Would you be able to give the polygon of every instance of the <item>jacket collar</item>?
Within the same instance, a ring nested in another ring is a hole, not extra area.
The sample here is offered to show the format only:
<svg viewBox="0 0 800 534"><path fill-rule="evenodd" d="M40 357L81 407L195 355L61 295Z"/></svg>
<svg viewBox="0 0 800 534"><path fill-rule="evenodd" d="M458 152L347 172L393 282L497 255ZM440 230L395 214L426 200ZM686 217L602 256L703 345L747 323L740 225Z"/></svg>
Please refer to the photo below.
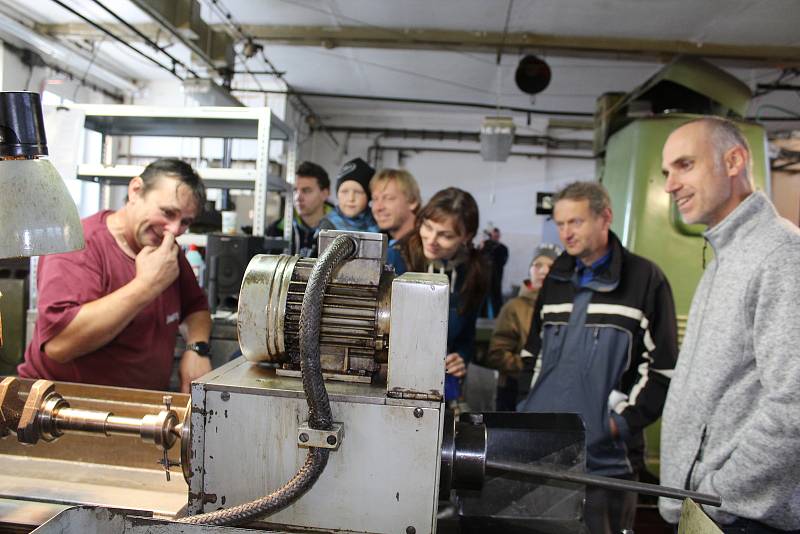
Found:
<svg viewBox="0 0 800 534"><path fill-rule="evenodd" d="M523 298L534 303L538 295L538 290L533 288L530 284L530 280L528 279L523 281L517 296Z"/></svg>
<svg viewBox="0 0 800 534"><path fill-rule="evenodd" d="M314 230L317 228L309 226L305 223L297 210L294 210L294 224L302 229L309 230ZM323 205L323 217L333 211L334 211L334 207L326 202ZM283 222L282 220L281 226Z"/></svg>
<svg viewBox="0 0 800 534"><path fill-rule="evenodd" d="M609 230L609 247L611 255L609 267L595 276L594 280L585 286L590 289L601 292L609 292L614 290L619 285L625 251L621 243L615 234ZM554 263L549 276L557 280L564 282L572 282L577 286L578 277L577 268L577 262L575 257L571 256L565 251L558 257Z"/></svg>
<svg viewBox="0 0 800 534"><path fill-rule="evenodd" d="M352 226L357 227L371 224L374 219L368 206L360 213L353 217L349 217L343 214L343 213L337 205L334 209L335 213L344 221Z"/></svg>
<svg viewBox="0 0 800 534"><path fill-rule="evenodd" d="M776 210L763 192L757 191L752 193L747 197L729 214L718 225L706 230L703 234L718 255L719 251L740 236L745 235L761 223L767 214L771 217L777 216Z"/></svg>

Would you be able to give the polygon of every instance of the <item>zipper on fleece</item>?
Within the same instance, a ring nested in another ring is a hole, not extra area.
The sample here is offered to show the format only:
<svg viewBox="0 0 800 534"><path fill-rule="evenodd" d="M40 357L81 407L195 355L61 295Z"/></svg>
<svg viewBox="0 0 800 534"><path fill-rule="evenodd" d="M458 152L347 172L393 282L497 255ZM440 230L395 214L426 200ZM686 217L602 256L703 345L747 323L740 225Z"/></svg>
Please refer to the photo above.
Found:
<svg viewBox="0 0 800 534"><path fill-rule="evenodd" d="M694 490L690 486L691 481L694 470L697 464L702 460L707 431L707 425L703 424L701 432L701 438L699 446L694 457L690 468L687 475L684 485L684 489L689 490Z"/></svg>

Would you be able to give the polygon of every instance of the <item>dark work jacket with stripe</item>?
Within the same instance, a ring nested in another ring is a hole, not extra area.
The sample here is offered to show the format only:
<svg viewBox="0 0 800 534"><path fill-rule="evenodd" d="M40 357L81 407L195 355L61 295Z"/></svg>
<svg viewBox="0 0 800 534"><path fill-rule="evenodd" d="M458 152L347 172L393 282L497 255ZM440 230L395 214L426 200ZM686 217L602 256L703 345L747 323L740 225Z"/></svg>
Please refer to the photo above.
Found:
<svg viewBox="0 0 800 534"><path fill-rule="evenodd" d="M518 407L519 411L578 413L586 425L587 465L589 473L608 476L630 474L643 466L644 443L642 429L660 416L677 356L676 319L671 289L662 271L653 263L624 249L616 236L609 231L611 258L608 268L595 274L594 279L580 289L575 258L564 253L556 260L539 294L526 349L533 357L525 358L531 390ZM621 434L617 439L611 438L609 418L613 418Z"/></svg>

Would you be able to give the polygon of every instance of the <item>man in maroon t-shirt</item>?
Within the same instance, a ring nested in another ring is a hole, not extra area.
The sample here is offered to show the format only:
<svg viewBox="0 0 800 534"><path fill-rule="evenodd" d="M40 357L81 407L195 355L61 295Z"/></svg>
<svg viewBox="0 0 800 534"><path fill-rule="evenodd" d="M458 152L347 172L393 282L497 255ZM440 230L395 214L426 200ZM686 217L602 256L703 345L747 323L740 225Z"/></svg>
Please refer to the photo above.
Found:
<svg viewBox="0 0 800 534"><path fill-rule="evenodd" d="M212 370L206 349L212 327L207 300L175 238L185 232L204 206L205 192L202 182L190 165L175 159L162 159L152 163L128 184L128 201L119 211L102 211L82 221L86 245L84 250L40 258L38 277L38 316L34 334L18 372L21 377L165 390L169 386L177 330L183 324L188 350L183 353L180 363L181 391L188 392L191 381Z"/></svg>

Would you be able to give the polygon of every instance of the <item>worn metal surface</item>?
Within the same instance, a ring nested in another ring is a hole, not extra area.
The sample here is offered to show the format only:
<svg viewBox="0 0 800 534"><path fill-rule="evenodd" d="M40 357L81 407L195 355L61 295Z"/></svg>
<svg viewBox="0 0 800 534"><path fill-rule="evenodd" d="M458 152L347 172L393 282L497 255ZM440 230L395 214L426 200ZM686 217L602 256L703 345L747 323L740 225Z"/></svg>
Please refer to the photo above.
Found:
<svg viewBox="0 0 800 534"><path fill-rule="evenodd" d="M160 515L173 516L186 504L186 484L180 476L172 477L171 482L166 481L162 471L37 458L25 458L9 455L0 455L0 498L17 500L18 508L24 509L28 502L48 503L66 505L87 504L148 510ZM41 443L36 448L53 448L59 445ZM7 520L6 516L0 516L0 525ZM156 456L153 461L154 467L160 467L155 464Z"/></svg>
<svg viewBox="0 0 800 534"><path fill-rule="evenodd" d="M292 506L265 520L269 524L288 525L299 528L316 528L362 532L404 532L412 525L418 533L431 532L434 528L438 486L442 420L442 405L421 402L422 417L415 416L415 401L399 406L386 404L385 389L366 384L328 383L334 419L344 425L346 435L339 450L332 452L325 471L314 487ZM211 511L249 501L274 491L292 477L305 459L306 451L297 446L297 425L307 418L307 409L300 380L266 375L260 383L257 374L244 372L243 366L231 366L212 383L206 384L205 417L193 419L195 435L204 437L202 469L194 469L189 510L197 510L201 499L207 500L202 511ZM201 479L202 490L194 490Z"/></svg>
<svg viewBox="0 0 800 534"><path fill-rule="evenodd" d="M191 431L190 440L191 445L188 451L183 452L182 456L184 463L188 463L189 491L187 502L187 513L193 515L201 513L207 498L204 492L204 480L205 438L204 434L206 410L206 389L203 383L194 382L191 386L190 414L189 418ZM245 362L243 358L239 358L237 363L236 360L217 369L212 371L211 375L218 374L223 370L236 364L240 365ZM184 468L184 477L187 474ZM249 361L245 365L250 366Z"/></svg>
<svg viewBox="0 0 800 534"><path fill-rule="evenodd" d="M416 394L429 400L443 398L444 384L444 361L446 354L449 290L448 278L442 274L406 273L394 279L392 286L391 323L387 388L390 395L412 399Z"/></svg>
<svg viewBox="0 0 800 534"><path fill-rule="evenodd" d="M202 386L206 390L231 393L240 392L256 395L266 395L305 399L300 378L279 376L274 368L251 363L242 358L238 358L204 376ZM393 399L386 399L386 386L378 384L362 384L340 381L330 381L325 383L330 401L375 404L391 404ZM401 406L414 406L422 404L406 400L399 399L395 404ZM438 403L433 402L424 406L431 407L438 406Z"/></svg>
<svg viewBox="0 0 800 534"><path fill-rule="evenodd" d="M250 530L231 527L217 527L202 525L191 525L172 522L145 516L146 514L133 511L125 511L99 507L79 506L64 510L50 520L32 532L39 534L117 534L121 533L130 534L236 534L250 532Z"/></svg>
<svg viewBox="0 0 800 534"><path fill-rule="evenodd" d="M40 443L34 447L21 445L13 435L0 440L0 497L6 499L0 510L0 524L15 524L32 508L38 510L30 516L32 522L40 521L49 511L58 512L59 506L89 503L118 507L148 509L166 515L174 515L186 502L186 484L180 476L172 477L172 482L165 482L163 468L157 463L163 454L152 444L143 443L139 436L69 434L61 437L54 443ZM163 393L159 392L63 383L56 383L56 389L74 408L108 411L124 417L139 418L148 413L156 413L163 409ZM182 421L188 399L188 395L173 394L177 416ZM175 446L170 452L170 461L179 461L179 454ZM24 395L33 381L21 379Z"/></svg>
<svg viewBox="0 0 800 534"><path fill-rule="evenodd" d="M0 498L0 530L4 533L12 534L17 532L25 534L30 532L38 526L44 523L68 507L67 505L26 501L22 501Z"/></svg>
<svg viewBox="0 0 800 534"><path fill-rule="evenodd" d="M244 275L238 302L237 325L240 345L244 356L251 361L276 361L286 352L283 331L283 320L287 288L299 256L273 255L256 255L249 263Z"/></svg>
<svg viewBox="0 0 800 534"><path fill-rule="evenodd" d="M298 429L298 439L297 443L298 447L305 448L317 447L320 448L328 448L333 450L337 450L341 444L344 433L344 428L342 424L334 422L332 430L319 430L311 428L307 423L302 423Z"/></svg>
<svg viewBox="0 0 800 534"><path fill-rule="evenodd" d="M354 257L338 268L334 273L331 281L336 283L347 284L375 286L379 284L386 260L387 255L388 235L380 233L358 232L331 230L322 230L319 237L319 252L320 256L338 235L348 235L357 242L357 250Z"/></svg>

